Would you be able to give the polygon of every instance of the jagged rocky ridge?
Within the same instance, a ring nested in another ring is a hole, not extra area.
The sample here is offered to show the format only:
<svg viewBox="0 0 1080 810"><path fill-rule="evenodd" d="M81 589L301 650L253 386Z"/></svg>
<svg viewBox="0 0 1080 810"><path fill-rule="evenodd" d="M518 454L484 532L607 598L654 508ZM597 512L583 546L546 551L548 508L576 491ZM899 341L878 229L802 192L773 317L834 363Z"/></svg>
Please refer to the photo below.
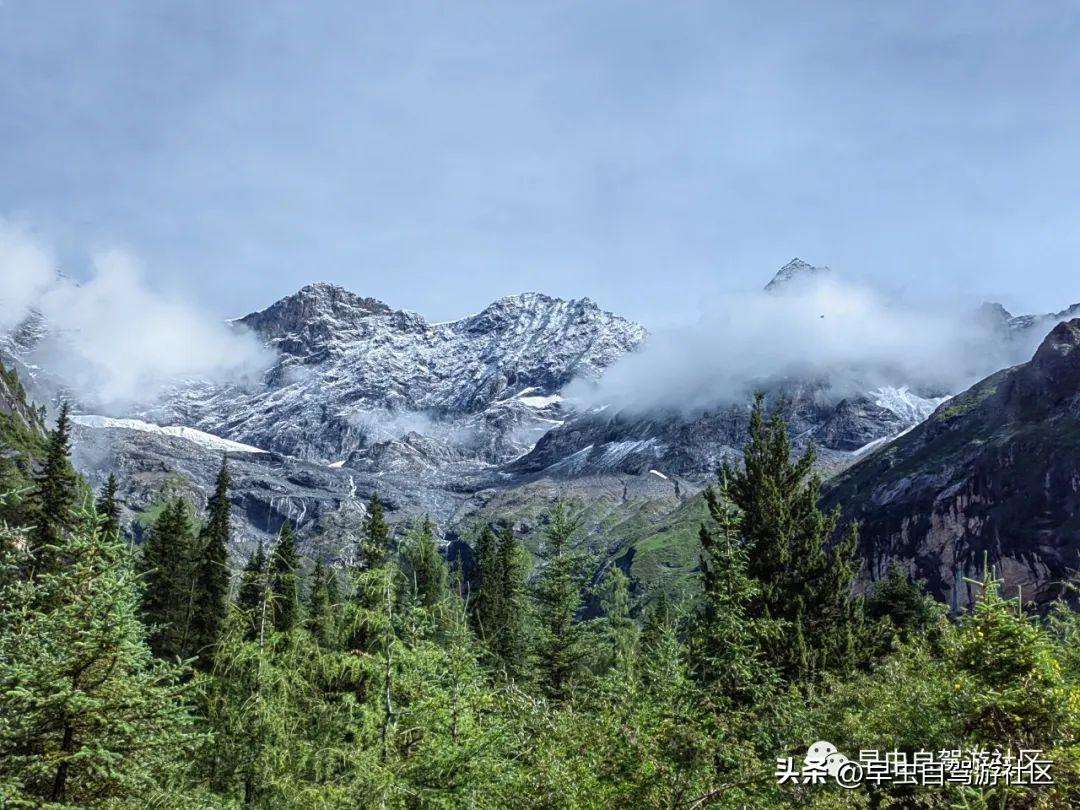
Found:
<svg viewBox="0 0 1080 810"><path fill-rule="evenodd" d="M960 606L971 602L973 586L964 578L979 576L985 556L996 565L1011 596L1019 587L1025 598L1044 602L1063 594L1065 582L1080 571L1080 318L1056 325L1028 363L998 372L939 407L929 419L905 435L875 451L830 483L825 502L843 507L847 518L861 522L861 542L870 578L880 578L896 562L928 581L932 591Z"/></svg>
<svg viewBox="0 0 1080 810"><path fill-rule="evenodd" d="M430 323L418 314L390 309L387 305L328 284L314 284L236 323L255 331L279 356L263 388L252 392L239 387L187 386L175 390L165 403L143 413L158 424L184 424L268 450L311 460L365 465L416 450L421 436L429 441L435 464L468 459L489 464L503 463L526 450L558 420L558 391L575 376L594 376L645 339L644 328L599 309L590 299L566 301L535 293L503 297L478 314L449 323ZM412 438L392 449L385 442Z"/></svg>
<svg viewBox="0 0 1080 810"><path fill-rule="evenodd" d="M630 415L602 410L576 413L560 392L576 376L594 377L647 339L644 328L604 311L588 300L565 301L534 293L504 297L475 316L440 324L328 284L314 284L234 323L259 335L278 360L256 386L187 380L177 384L164 399L124 414L144 423L108 420L82 414L76 429L76 461L94 484L118 471L127 517L145 516L166 492L183 486L195 502L204 503L222 455L221 438L249 446L232 452L238 550L242 553L290 519L308 536L323 535L328 553L339 556L363 515L363 501L377 489L397 521L427 513L454 536L468 536L475 523L502 511L527 532L536 526L538 505L548 506L561 493L593 505L586 526L603 560L617 560L633 573L667 571L692 562L653 548L680 534L696 517L694 497L721 461L736 459L746 434L749 403L718 408L690 417L672 414ZM905 388L878 388L837 401L822 394L829 381L792 381L773 394L786 396L796 445L818 444L825 471L839 470L925 418L940 401ZM49 326L34 315L0 345L36 383L54 383L33 351ZM767 289L828 272L796 259L780 270ZM1008 317L1002 328L1017 341L1059 316Z"/></svg>

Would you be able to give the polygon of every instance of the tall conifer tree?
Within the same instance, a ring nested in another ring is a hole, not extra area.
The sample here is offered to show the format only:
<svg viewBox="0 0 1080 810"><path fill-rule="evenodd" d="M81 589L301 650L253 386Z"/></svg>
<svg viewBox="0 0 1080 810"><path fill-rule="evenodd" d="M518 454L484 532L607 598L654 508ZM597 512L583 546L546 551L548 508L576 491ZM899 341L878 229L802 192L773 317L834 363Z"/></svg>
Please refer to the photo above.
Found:
<svg viewBox="0 0 1080 810"><path fill-rule="evenodd" d="M268 561L263 542L261 538L256 551L248 560L241 574L236 603L238 608L244 613L248 626L247 638L250 640L256 637L258 633L259 616L268 582Z"/></svg>
<svg viewBox="0 0 1080 810"><path fill-rule="evenodd" d="M155 655L165 659L185 659L191 654L190 633L193 594L192 590L193 532L186 502L180 497L169 500L151 527L142 549L142 565L144 582L143 599L143 616L149 630L149 644Z"/></svg>
<svg viewBox="0 0 1080 810"><path fill-rule="evenodd" d="M62 533L74 525L74 510L78 488L77 479L70 462L70 437L69 404L65 402L61 404L55 428L49 434L44 463L34 480L35 485L31 498L34 529L29 538L33 556L29 563L35 573L51 570L64 563L57 555Z"/></svg>
<svg viewBox="0 0 1080 810"><path fill-rule="evenodd" d="M269 562L270 587L272 596L272 605L273 627L278 632L290 632L297 626L300 611L299 598L299 587L300 563L296 548L295 536L288 521L282 527Z"/></svg>
<svg viewBox="0 0 1080 810"><path fill-rule="evenodd" d="M359 544L357 560L360 567L364 569L372 569L380 567L387 561L390 551L390 534L389 527L386 521L383 504L376 491L371 497L367 509L367 514L364 520L362 536Z"/></svg>
<svg viewBox="0 0 1080 810"><path fill-rule="evenodd" d="M334 573L322 560L317 559L312 574L309 592L307 618L307 627L312 636L320 646L331 648L336 647L337 637L337 618L335 612L337 608L337 591Z"/></svg>
<svg viewBox="0 0 1080 810"><path fill-rule="evenodd" d="M101 523L101 530L109 534L120 535L120 511L116 498L118 483L114 474L110 474L102 489L96 504L96 510Z"/></svg>
<svg viewBox="0 0 1080 810"><path fill-rule="evenodd" d="M169 772L172 760L181 758L194 747L192 723L179 682L182 668L152 659L138 615L138 578L132 569L130 550L116 535L97 531L96 516L89 510L60 535L64 567L40 571L35 579L0 580L0 805L86 807L99 805L136 806L157 790ZM12 567L25 552L2 538L12 530L0 526L0 571Z"/></svg>
<svg viewBox="0 0 1080 810"><path fill-rule="evenodd" d="M216 480L214 492L208 500L207 519L200 533L194 568L194 593L192 617L192 645L197 658L197 666L206 672L211 668L215 646L220 635L226 611L229 584L228 549L230 538L230 513L229 492L230 480L226 456L223 460Z"/></svg>
<svg viewBox="0 0 1080 810"><path fill-rule="evenodd" d="M498 540L490 525L485 525L478 535L475 546L475 560L472 586L473 590L470 601L471 615L477 636L483 640L488 641L497 628L501 594L498 554Z"/></svg>
<svg viewBox="0 0 1080 810"><path fill-rule="evenodd" d="M549 697L559 702L568 697L573 679L579 674L585 655L582 629L576 619L581 605L580 560L570 547L570 543L577 529L564 504L559 503L551 512L541 553L542 565L535 587L538 625L537 661L541 687Z"/></svg>
<svg viewBox="0 0 1080 810"><path fill-rule="evenodd" d="M855 549L857 537L854 524L837 542L840 514L838 509L827 515L819 510L820 480L813 472L816 457L812 446L794 462L787 426L779 409L766 421L763 396L758 396L752 412L749 438L740 469L725 466L722 472L723 496L737 508L732 518L739 547L746 552L747 574L759 584L749 606L752 616L785 622L788 636L779 640L772 651L788 676L800 677L812 670L845 669L851 665L856 604L851 597L851 585L856 573Z"/></svg>
<svg viewBox="0 0 1080 810"><path fill-rule="evenodd" d="M407 534L401 550L401 567L411 599L416 604L430 610L446 597L448 591L449 575L448 567L439 549L434 533L434 527L430 520L425 518Z"/></svg>
<svg viewBox="0 0 1080 810"><path fill-rule="evenodd" d="M529 604L527 590L527 581L529 562L528 554L515 536L512 526L508 524L503 527L498 536L496 566L497 609L490 644L491 649L500 660L504 669L512 679L519 680L528 676L531 664L529 652Z"/></svg>

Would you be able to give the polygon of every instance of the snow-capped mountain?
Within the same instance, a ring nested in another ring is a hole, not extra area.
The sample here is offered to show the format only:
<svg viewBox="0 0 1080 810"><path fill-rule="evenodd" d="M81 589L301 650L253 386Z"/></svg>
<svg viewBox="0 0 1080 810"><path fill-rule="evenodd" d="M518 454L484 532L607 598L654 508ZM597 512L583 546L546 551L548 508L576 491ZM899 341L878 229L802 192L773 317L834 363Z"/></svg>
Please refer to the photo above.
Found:
<svg viewBox="0 0 1080 810"><path fill-rule="evenodd" d="M505 462L530 448L559 418L559 390L575 376L594 376L646 338L643 327L604 311L588 299L565 301L537 293L508 296L495 302L479 313L450 323L430 323L419 314L394 310L383 303L328 284L315 284L235 322L256 332L279 357L262 387L254 391L238 386L191 384L175 388L164 403L143 411L144 417L158 423L183 424L267 450L332 463L379 450L379 444L419 433L452 453L488 464Z"/></svg>
<svg viewBox="0 0 1080 810"><path fill-rule="evenodd" d="M766 292L772 292L793 281L800 281L827 276L831 272L828 266L815 266L796 256L781 268L769 283L764 288Z"/></svg>
<svg viewBox="0 0 1080 810"><path fill-rule="evenodd" d="M563 300L536 293L506 296L474 315L441 324L329 284L312 284L262 310L230 322L236 330L251 330L276 359L261 379L231 382L180 379L154 401L104 417L76 404L75 461L96 485L109 472L119 473L128 519L146 512L162 495L188 481L187 493L197 502L205 499L224 451L233 459L238 544L246 550L290 520L307 536L344 537L356 529L365 499L377 489L396 520L426 513L446 528L465 527L494 502L523 504L538 494L601 492L615 509L621 498L656 517L686 503L725 460L736 460L747 433L748 402L723 405L693 415L665 413L631 414L608 408L580 409L564 395L571 380L594 377L648 341L647 330L586 300ZM841 469L924 420L942 402L941 393L873 385L839 399L827 391L829 380L788 380L771 394L786 398L796 447L816 443L824 470ZM66 335L50 335L49 324L36 314L0 341L0 353L29 381L34 397L59 388L37 346L46 340L51 354L61 348ZM782 267L766 289L817 278L829 271L797 259ZM1010 339L1025 340L1059 315L1019 318L996 313Z"/></svg>

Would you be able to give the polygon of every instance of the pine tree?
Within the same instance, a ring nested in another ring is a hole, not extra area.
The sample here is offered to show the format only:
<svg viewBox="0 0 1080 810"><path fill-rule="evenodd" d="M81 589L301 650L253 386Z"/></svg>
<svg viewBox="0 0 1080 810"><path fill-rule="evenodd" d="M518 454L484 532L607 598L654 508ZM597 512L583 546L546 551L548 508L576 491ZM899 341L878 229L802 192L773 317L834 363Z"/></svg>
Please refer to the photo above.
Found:
<svg viewBox="0 0 1080 810"><path fill-rule="evenodd" d="M775 634L775 622L751 616L750 607L760 593L761 585L747 574L749 563L746 552L735 536L735 517L729 505L723 502L712 487L707 487L705 494L713 529L702 523L699 533L700 551L699 566L702 596L700 612L696 619L692 636L692 668L696 677L725 708L731 705L743 708L761 704L775 685L775 673L766 660L763 647Z"/></svg>
<svg viewBox="0 0 1080 810"><path fill-rule="evenodd" d="M573 680L579 674L585 655L582 629L576 619L581 605L580 576L580 559L568 547L578 527L560 502L551 512L541 553L542 565L535 586L538 626L537 661L540 684L545 693L555 701L565 700L569 695Z"/></svg>
<svg viewBox="0 0 1080 810"><path fill-rule="evenodd" d="M31 508L36 527L28 539L34 554L28 564L35 573L48 571L65 564L57 549L62 540L62 533L73 526L75 505L78 494L78 485L76 475L70 463L70 436L69 405L65 401L60 407L55 429L49 433L44 464L34 479L34 489L31 496Z"/></svg>
<svg viewBox="0 0 1080 810"><path fill-rule="evenodd" d="M168 502L152 526L142 549L142 568L145 585L143 593L143 617L149 629L149 646L157 657L171 660L187 658L190 654L190 634L192 602L192 558L194 541L187 503L178 497Z"/></svg>
<svg viewBox="0 0 1080 810"><path fill-rule="evenodd" d="M144 640L144 630L138 618L138 578L132 569L129 548L114 534L99 532L92 509L79 514L79 524L60 534L64 567L40 571L34 580L23 578L0 583L0 786L6 800L14 806L87 806L140 804L183 760L195 741L179 666L154 660ZM24 551L0 541L0 570L14 564Z"/></svg>
<svg viewBox="0 0 1080 810"><path fill-rule="evenodd" d="M599 622L598 632L597 667L601 673L613 672L626 679L633 677L637 663L640 632L638 625L630 616L631 605L628 576L619 568L613 565L608 571L602 583L601 592L601 606L603 615Z"/></svg>
<svg viewBox="0 0 1080 810"><path fill-rule="evenodd" d="M274 629L279 632L291 632L296 626L299 620L299 558L296 550L295 537L290 525L287 521L282 527L276 544L271 555L269 566L270 587L272 598L272 613Z"/></svg>
<svg viewBox="0 0 1080 810"><path fill-rule="evenodd" d="M358 551L358 563L361 568L372 569L380 567L387 561L390 551L390 530L385 518L383 505L377 493L373 493L369 502L365 519L363 525L363 531Z"/></svg>
<svg viewBox="0 0 1080 810"><path fill-rule="evenodd" d="M367 650L377 643L383 631L374 626L372 618L377 616L384 602L383 585L388 577L396 582L398 574L397 566L392 564L390 553L390 530L386 521L382 503L377 493L373 493L368 505L361 536L357 545L356 564L351 574L353 590L349 613L345 623L346 646L352 650Z"/></svg>
<svg viewBox="0 0 1080 810"><path fill-rule="evenodd" d="M268 586L268 561L263 542L260 538L256 553L249 558L242 572L236 602L238 608L244 615L248 624L247 638L251 640L258 635L258 618Z"/></svg>
<svg viewBox="0 0 1080 810"><path fill-rule="evenodd" d="M759 394L752 411L750 433L740 470L725 466L721 473L722 496L737 508L733 519L739 547L746 553L748 575L759 585L749 607L752 617L786 622L788 635L771 649L789 677L800 677L815 669L846 669L852 664L856 604L851 597L851 586L857 567L855 552L857 537L854 524L836 543L840 516L838 509L827 515L818 508L820 481L813 473L816 455L812 447L793 462L787 426L779 409L766 422L764 400Z"/></svg>
<svg viewBox="0 0 1080 810"><path fill-rule="evenodd" d="M475 546L475 559L472 596L470 603L472 622L478 637L485 641L489 640L496 629L499 621L501 592L499 558L499 543L490 525L485 525L478 536Z"/></svg>
<svg viewBox="0 0 1080 810"><path fill-rule="evenodd" d="M445 598L448 592L449 572L447 564L439 550L434 534L434 525L426 518L407 534L401 549L401 569L406 582L410 598L413 603L431 610Z"/></svg>
<svg viewBox="0 0 1080 810"><path fill-rule="evenodd" d="M201 530L194 565L194 593L192 605L191 637L192 648L197 656L197 667L207 672L212 666L214 650L219 637L226 612L229 583L228 550L230 539L230 505L228 500L230 481L226 458L223 459L213 493L208 501L206 522Z"/></svg>
<svg viewBox="0 0 1080 810"><path fill-rule="evenodd" d="M321 647L334 648L337 642L337 619L336 615L338 596L334 572L319 558L315 564L311 579L308 604L307 627L312 636Z"/></svg>
<svg viewBox="0 0 1080 810"><path fill-rule="evenodd" d="M106 533L120 535L120 512L116 497L118 485L115 475L110 474L103 488L96 505L97 514L101 521L101 530Z"/></svg>
<svg viewBox="0 0 1080 810"><path fill-rule="evenodd" d="M648 605L645 611L641 634L641 648L643 652L647 652L656 646L667 629L673 626L675 619L675 611L666 590L662 587L658 587L652 600Z"/></svg>
<svg viewBox="0 0 1080 810"><path fill-rule="evenodd" d="M508 524L499 532L496 559L497 610L489 646L510 678L516 680L528 678L531 667L529 652L529 626L530 622L527 583L529 560L527 553L515 536L512 527Z"/></svg>

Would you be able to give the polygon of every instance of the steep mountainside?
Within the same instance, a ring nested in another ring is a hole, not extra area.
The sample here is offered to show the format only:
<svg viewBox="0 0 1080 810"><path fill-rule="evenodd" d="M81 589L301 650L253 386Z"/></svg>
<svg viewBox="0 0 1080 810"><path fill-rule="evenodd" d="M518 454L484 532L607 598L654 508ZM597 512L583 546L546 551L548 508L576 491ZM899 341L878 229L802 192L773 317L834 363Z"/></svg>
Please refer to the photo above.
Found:
<svg viewBox="0 0 1080 810"><path fill-rule="evenodd" d="M1012 590L1020 586L1026 599L1047 600L1061 592L1061 581L1080 568L1080 318L1056 326L1028 363L996 373L938 408L926 422L862 460L830 484L825 500L843 507L847 517L861 520L863 549L873 577L882 576L893 561L900 561L928 581L934 592L961 605L971 600L971 587L962 577L977 575L986 552Z"/></svg>
<svg viewBox="0 0 1080 810"><path fill-rule="evenodd" d="M684 573L695 565L692 549L700 490L722 460L736 460L746 436L749 402L692 414L618 412L609 406L579 412L561 394L575 377L595 377L648 339L644 328L602 310L588 299L566 301L531 292L500 299L476 315L441 324L329 284L314 284L232 323L257 334L277 359L261 381L227 383L179 379L164 397L108 418L76 409L75 463L96 488L111 471L119 474L125 517L138 527L151 519L166 493L183 489L195 503L203 503L225 450L234 464L235 537L241 555L290 519L308 543L318 533L333 556L345 552L344 539L358 527L366 498L377 489L395 522L428 514L454 537L471 540L473 528L491 515L513 518L528 539L537 530L537 513L562 495L578 505L585 526L584 538L604 563L616 562L639 580ZM923 420L941 401L931 392L873 386L839 401L826 394L829 380L789 380L770 395L787 398L795 445L818 444L823 472L841 470ZM48 360L75 336L52 332L44 318L32 312L15 331L0 337L0 354L17 367L39 403L70 395L51 374ZM1063 314L1017 318L991 305L982 312L1002 339L1022 344ZM784 266L765 289L783 292L786 285L823 276L829 271L796 259Z"/></svg>
<svg viewBox="0 0 1080 810"><path fill-rule="evenodd" d="M45 429L40 412L30 404L18 374L0 363L0 521L19 517L18 493L26 489L29 484L35 462L44 456Z"/></svg>
<svg viewBox="0 0 1080 810"><path fill-rule="evenodd" d="M527 449L558 419L558 391L575 376L593 376L646 339L644 328L603 311L588 299L566 301L532 293L501 298L478 314L450 323L430 323L415 313L393 310L379 302L327 284L314 284L262 311L238 320L255 331L280 355L263 388L254 392L235 387L189 386L178 388L165 404L144 412L154 423L187 425L260 448L312 460L343 461L358 451L363 457L386 451L377 445L416 433L434 441L441 454L451 453L489 464L507 461Z"/></svg>

